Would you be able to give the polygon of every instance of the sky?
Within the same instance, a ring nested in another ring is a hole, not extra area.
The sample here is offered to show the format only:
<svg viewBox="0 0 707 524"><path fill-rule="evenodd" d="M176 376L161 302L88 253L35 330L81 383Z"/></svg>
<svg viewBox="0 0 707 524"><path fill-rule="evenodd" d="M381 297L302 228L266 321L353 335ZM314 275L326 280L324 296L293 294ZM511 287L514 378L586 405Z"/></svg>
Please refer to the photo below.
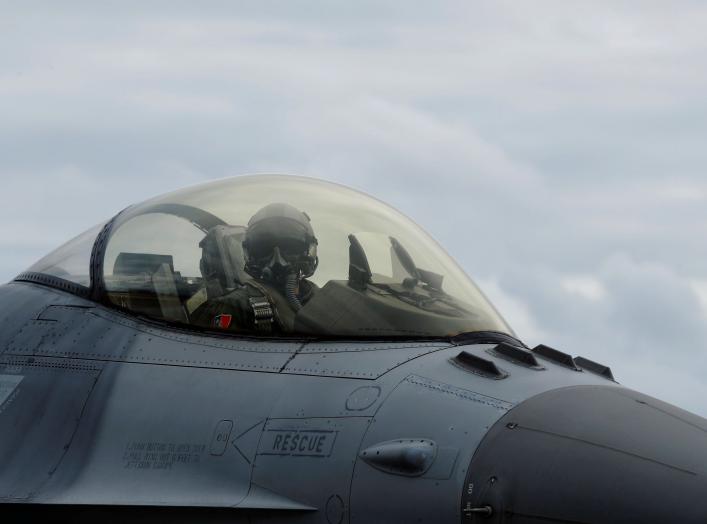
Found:
<svg viewBox="0 0 707 524"><path fill-rule="evenodd" d="M383 1L39 2L0 2L0 281L8 281L53 248L132 203L187 185L247 173L288 173L334 180L389 202L427 229L475 280L528 345L542 343L610 365L619 382L707 417L707 394L707 108L707 4L699 1L574 1L570 0L423 2Z"/></svg>

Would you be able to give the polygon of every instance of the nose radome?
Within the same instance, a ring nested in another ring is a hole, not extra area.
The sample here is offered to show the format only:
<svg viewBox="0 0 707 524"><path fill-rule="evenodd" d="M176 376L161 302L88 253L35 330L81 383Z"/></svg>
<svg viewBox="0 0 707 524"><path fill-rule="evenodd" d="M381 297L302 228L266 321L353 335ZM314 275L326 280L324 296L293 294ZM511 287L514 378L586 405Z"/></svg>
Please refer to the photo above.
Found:
<svg viewBox="0 0 707 524"><path fill-rule="evenodd" d="M707 420L663 402L628 389L612 386L578 386L549 391L519 404L491 428L472 458L463 492L462 507L463 522L604 524L621 523L707 523Z"/></svg>

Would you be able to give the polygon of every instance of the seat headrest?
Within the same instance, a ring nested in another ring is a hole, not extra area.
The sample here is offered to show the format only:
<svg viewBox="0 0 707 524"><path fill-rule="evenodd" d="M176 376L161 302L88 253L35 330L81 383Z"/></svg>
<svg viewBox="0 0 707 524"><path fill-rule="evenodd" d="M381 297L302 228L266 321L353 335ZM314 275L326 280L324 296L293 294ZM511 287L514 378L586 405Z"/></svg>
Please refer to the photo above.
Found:
<svg viewBox="0 0 707 524"><path fill-rule="evenodd" d="M244 226L226 226L220 225L211 228L199 245L202 249L201 268L202 275L207 283L207 292L210 296L223 294L242 285L251 278L244 270L245 262L242 245L246 230Z"/></svg>
<svg viewBox="0 0 707 524"><path fill-rule="evenodd" d="M114 265L113 272L113 276L135 276L143 274L151 275L160 269L163 264L167 264L172 272L174 272L173 257L169 255L134 253L122 252L117 257Z"/></svg>

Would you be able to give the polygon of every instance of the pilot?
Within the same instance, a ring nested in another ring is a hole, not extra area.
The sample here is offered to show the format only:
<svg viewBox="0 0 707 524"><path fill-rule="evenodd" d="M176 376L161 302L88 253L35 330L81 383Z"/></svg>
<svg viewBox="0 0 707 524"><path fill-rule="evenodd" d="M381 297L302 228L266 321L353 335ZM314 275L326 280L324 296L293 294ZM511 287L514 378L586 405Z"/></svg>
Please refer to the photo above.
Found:
<svg viewBox="0 0 707 524"><path fill-rule="evenodd" d="M192 320L202 325L234 331L284 333L293 331L295 315L317 290L317 286L307 279L313 275L318 265L317 242L308 215L286 203L273 203L262 208L252 216L248 223L242 246L245 260L245 272L252 278L245 281L242 286L227 294L210 300L199 309L197 317Z"/></svg>

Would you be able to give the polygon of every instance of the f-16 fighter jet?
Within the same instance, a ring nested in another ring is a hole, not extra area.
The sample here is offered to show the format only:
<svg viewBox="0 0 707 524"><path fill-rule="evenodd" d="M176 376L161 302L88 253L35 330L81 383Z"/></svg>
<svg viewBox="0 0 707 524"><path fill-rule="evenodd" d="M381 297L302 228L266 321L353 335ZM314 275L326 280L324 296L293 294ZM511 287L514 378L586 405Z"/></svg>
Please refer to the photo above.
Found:
<svg viewBox="0 0 707 524"><path fill-rule="evenodd" d="M181 190L130 207L57 249L0 289L0 518L3 524L40 519L44 522L297 523L572 523L707 523L707 420L618 384L608 366L543 345L529 349L453 260L415 223L376 199L333 183L288 176L235 177Z"/></svg>

